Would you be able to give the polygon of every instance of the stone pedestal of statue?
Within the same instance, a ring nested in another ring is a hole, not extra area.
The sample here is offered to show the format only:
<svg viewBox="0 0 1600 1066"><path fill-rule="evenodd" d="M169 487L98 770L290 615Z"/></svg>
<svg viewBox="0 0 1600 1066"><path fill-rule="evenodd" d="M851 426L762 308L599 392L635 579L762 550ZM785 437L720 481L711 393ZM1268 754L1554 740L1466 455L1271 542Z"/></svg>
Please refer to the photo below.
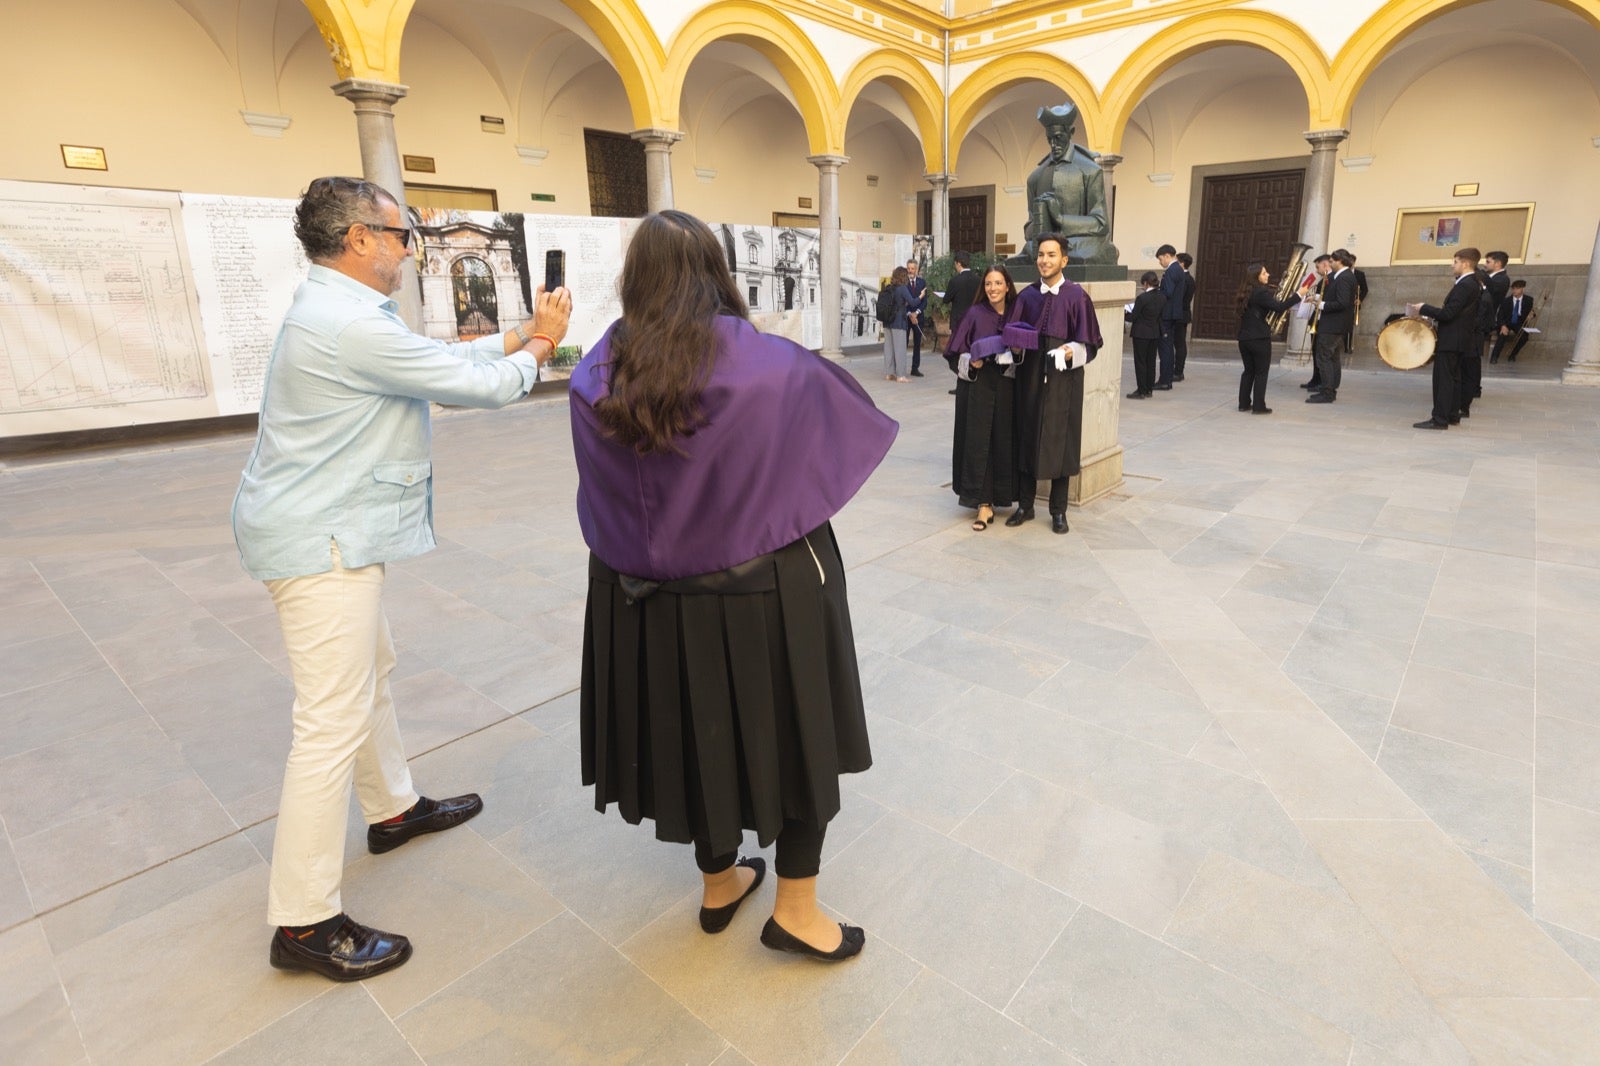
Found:
<svg viewBox="0 0 1600 1066"><path fill-rule="evenodd" d="M1085 368L1081 462L1081 473L1072 479L1069 489L1069 503L1080 506L1111 492L1123 484L1123 450L1119 440L1120 401L1123 395L1122 371L1124 359L1124 306L1135 298L1135 288L1124 267L1114 267L1122 273L1122 279L1082 282L1093 303L1104 344L1095 360ZM1048 482L1040 485L1042 495L1048 495Z"/></svg>

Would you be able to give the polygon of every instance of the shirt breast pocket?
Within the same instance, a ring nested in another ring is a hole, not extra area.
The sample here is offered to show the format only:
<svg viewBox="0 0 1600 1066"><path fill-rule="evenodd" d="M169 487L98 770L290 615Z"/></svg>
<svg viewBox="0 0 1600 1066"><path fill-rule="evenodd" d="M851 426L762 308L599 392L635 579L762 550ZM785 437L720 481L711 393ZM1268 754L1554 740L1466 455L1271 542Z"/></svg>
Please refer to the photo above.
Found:
<svg viewBox="0 0 1600 1066"><path fill-rule="evenodd" d="M377 463L373 469L375 504L371 512L371 522L374 533L391 533L410 530L429 521L430 514L431 460L397 460Z"/></svg>

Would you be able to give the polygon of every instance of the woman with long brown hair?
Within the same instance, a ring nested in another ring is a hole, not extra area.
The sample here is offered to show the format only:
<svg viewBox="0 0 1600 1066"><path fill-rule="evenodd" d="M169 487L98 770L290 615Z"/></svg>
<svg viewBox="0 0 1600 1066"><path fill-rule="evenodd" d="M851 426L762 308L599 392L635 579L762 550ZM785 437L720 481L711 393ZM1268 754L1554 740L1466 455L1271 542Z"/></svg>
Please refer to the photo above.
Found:
<svg viewBox="0 0 1600 1066"><path fill-rule="evenodd" d="M855 494L886 454L898 429L846 371L796 344L753 328L720 246L704 223L679 211L646 216L630 243L620 279L623 315L576 367L569 387L579 480L578 518L591 554L580 711L583 778L601 811L614 801L631 824L650 817L658 839L692 844L704 884L700 923L706 933L720 932L764 878L765 860L737 856L747 828L764 848L776 841L777 900L760 938L767 947L836 961L860 952L865 933L828 919L815 900L825 826L840 809L839 773L864 771L871 763L843 566L829 520Z"/></svg>
<svg viewBox="0 0 1600 1066"><path fill-rule="evenodd" d="M957 374L952 487L962 506L978 509L971 529L982 532L993 522L995 507L1009 507L1018 500L1014 376L1007 376L1009 366L1000 365L998 357L1008 351L1000 336L1017 295L1014 282L1003 264L996 263L986 268L981 281L981 296L963 316L945 348L946 357Z"/></svg>
<svg viewBox="0 0 1600 1066"><path fill-rule="evenodd" d="M1291 294L1287 300L1279 301L1271 286L1269 274L1263 263L1253 262L1248 265L1237 292L1236 301L1241 318L1238 343L1244 368L1241 376L1238 397L1238 409L1256 414L1270 414L1272 410L1265 405L1265 393L1270 363L1272 330L1266 319L1271 314L1284 311L1300 302L1299 293Z"/></svg>

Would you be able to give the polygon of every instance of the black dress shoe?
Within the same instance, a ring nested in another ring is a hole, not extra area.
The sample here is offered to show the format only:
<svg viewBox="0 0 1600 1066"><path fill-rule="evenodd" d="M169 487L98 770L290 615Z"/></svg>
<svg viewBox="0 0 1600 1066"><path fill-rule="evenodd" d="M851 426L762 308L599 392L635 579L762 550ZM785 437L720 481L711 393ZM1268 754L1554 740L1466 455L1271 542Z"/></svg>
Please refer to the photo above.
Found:
<svg viewBox="0 0 1600 1066"><path fill-rule="evenodd" d="M1025 510L1019 507L1007 519L1004 524L1008 527L1016 527L1034 518L1034 511L1030 508Z"/></svg>
<svg viewBox="0 0 1600 1066"><path fill-rule="evenodd" d="M1125 395L1125 398L1130 399L1140 399L1147 398L1147 394L1138 389Z"/></svg>
<svg viewBox="0 0 1600 1066"><path fill-rule="evenodd" d="M1175 374L1172 380L1175 383L1183 382L1185 380L1185 376L1180 373L1179 374Z"/></svg>
<svg viewBox="0 0 1600 1066"><path fill-rule="evenodd" d="M716 908L701 907L699 913L699 922L704 932L711 934L719 933L726 928L744 900L756 891L763 882L766 869L765 859L759 857L747 858L742 857L736 860L735 866L749 868L755 871L755 877L744 893L732 903Z"/></svg>
<svg viewBox="0 0 1600 1066"><path fill-rule="evenodd" d="M1414 423L1414 428L1420 429L1437 430L1444 430L1448 428L1448 424L1431 419Z"/></svg>
<svg viewBox="0 0 1600 1066"><path fill-rule="evenodd" d="M1324 391L1318 391L1307 397L1306 403L1315 404L1326 404L1335 402L1335 398L1334 394Z"/></svg>
<svg viewBox="0 0 1600 1066"><path fill-rule="evenodd" d="M1448 423L1450 425L1460 425L1461 419L1459 415L1449 418Z"/></svg>
<svg viewBox="0 0 1600 1066"><path fill-rule="evenodd" d="M1272 409L1268 407L1251 408L1251 413L1259 415L1272 414Z"/></svg>
<svg viewBox="0 0 1600 1066"><path fill-rule="evenodd" d="M269 952L269 963L277 969L311 971L335 981L357 981L399 967L411 957L413 947L405 936L368 928L346 917L330 938L326 951L317 951L298 942L280 927L274 933Z"/></svg>
<svg viewBox="0 0 1600 1066"><path fill-rule="evenodd" d="M1168 391L1172 390L1173 386L1172 384L1158 384L1153 387L1158 391Z"/></svg>
<svg viewBox="0 0 1600 1066"><path fill-rule="evenodd" d="M918 369L914 369L910 371L909 376L914 377L924 377L924 374Z"/></svg>
<svg viewBox="0 0 1600 1066"><path fill-rule="evenodd" d="M419 799L416 814L395 823L381 823L368 826L367 841L369 852L376 854L388 852L417 836L449 829L471 819L483 810L483 802L477 794L466 794L461 796L438 800Z"/></svg>
<svg viewBox="0 0 1600 1066"><path fill-rule="evenodd" d="M773 950L795 953L823 961L841 961L859 954L864 944L865 936L861 928L840 923L843 938L839 946L831 952L824 952L806 943L783 929L773 918L768 918L760 936L761 944Z"/></svg>
<svg viewBox="0 0 1600 1066"><path fill-rule="evenodd" d="M1051 524L1052 532L1056 534L1066 534L1069 530L1068 522L1065 513L1051 514Z"/></svg>
<svg viewBox="0 0 1600 1066"><path fill-rule="evenodd" d="M1320 384L1314 381L1307 381L1309 382L1303 383L1298 387L1308 390L1313 390L1320 389Z"/></svg>
<svg viewBox="0 0 1600 1066"><path fill-rule="evenodd" d="M1470 410L1467 408L1462 408L1458 415L1462 418L1470 418Z"/></svg>

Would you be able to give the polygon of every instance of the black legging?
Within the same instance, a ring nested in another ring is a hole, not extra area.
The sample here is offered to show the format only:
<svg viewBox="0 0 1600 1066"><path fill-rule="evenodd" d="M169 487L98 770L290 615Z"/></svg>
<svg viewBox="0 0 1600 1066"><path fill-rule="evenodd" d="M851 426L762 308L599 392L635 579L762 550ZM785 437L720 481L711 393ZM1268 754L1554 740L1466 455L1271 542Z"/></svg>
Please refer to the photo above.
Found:
<svg viewBox="0 0 1600 1066"><path fill-rule="evenodd" d="M1250 407L1257 410L1265 409L1265 396L1271 357L1271 338L1239 339L1238 344L1244 369L1241 376L1238 396L1239 408Z"/></svg>
<svg viewBox="0 0 1600 1066"><path fill-rule="evenodd" d="M803 822L786 819L777 838L774 868L777 876L786 879L796 879L816 877L820 868L820 856L827 828L814 826ZM710 855L709 845L697 838L694 843L696 864L703 873L712 874L722 872L733 866L737 858L737 852L720 855Z"/></svg>

